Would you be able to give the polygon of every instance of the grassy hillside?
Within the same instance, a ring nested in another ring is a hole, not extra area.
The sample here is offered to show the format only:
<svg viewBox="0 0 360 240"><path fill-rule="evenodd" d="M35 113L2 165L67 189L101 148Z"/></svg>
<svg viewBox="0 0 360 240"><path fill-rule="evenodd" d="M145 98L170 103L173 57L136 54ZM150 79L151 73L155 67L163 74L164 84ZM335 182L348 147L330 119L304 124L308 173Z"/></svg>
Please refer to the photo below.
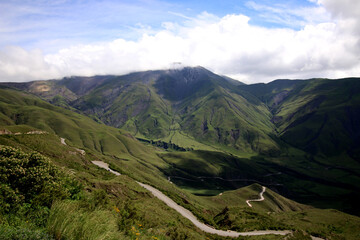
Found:
<svg viewBox="0 0 360 240"><path fill-rule="evenodd" d="M219 148L223 148L235 150L242 153L261 152L265 153L274 150L278 150L278 146L276 142L272 140L270 136L273 132L273 128L268 111L264 105L254 106L249 104L246 99L226 89L220 88L216 88L206 95L195 99L189 99L183 102L179 109L181 116L180 126L183 131L194 136L197 140Z"/></svg>
<svg viewBox="0 0 360 240"><path fill-rule="evenodd" d="M1 143L15 146L23 151L28 152L35 148L39 149L63 172L79 183L75 185L81 191L73 198L54 202L45 217L46 223L37 223L37 218L32 215L16 212L11 215L3 214L1 229L9 234L27 230L28 235L41 233L57 239L99 239L103 238L112 239L132 239L136 237L140 239L206 239L221 239L223 238L202 233L189 222L155 198L132 179L125 175L117 177L88 162L96 158L96 154L68 154L73 151L73 147L62 145L56 136L51 134L33 135L22 135L0 136ZM253 204L252 210L245 203L246 199L257 198L260 189L259 185L254 185L234 191L226 192L220 196L208 197L196 197L188 194L163 181L158 187L171 196L174 200L190 209L204 221L219 228L243 231L258 229L294 229L303 230L314 235L336 239L342 236L348 239L356 239L359 233L356 227L360 222L358 218L335 211L320 210L301 205L284 198L269 190L264 195L266 201ZM272 239L268 237L248 237L243 239ZM103 160L110 160L107 156L103 156ZM18 220L13 220L16 215Z"/></svg>
<svg viewBox="0 0 360 240"><path fill-rule="evenodd" d="M0 89L0 122L2 126L11 125L27 125L51 133L56 134L61 137L66 138L69 143L81 148L85 148L100 152L107 155L119 155L128 153L126 146L122 143L129 138L124 136L120 130L97 123L85 116L49 104L30 94L9 89Z"/></svg>
<svg viewBox="0 0 360 240"><path fill-rule="evenodd" d="M71 154L74 148L62 145L51 140L58 137L48 135L39 135L15 136L11 137L5 136L0 137L2 142L22 148L27 152L32 148L41 148L42 153L51 155L51 160L55 167L79 183L75 184L79 192L76 197L55 201L51 204L51 208L44 207L31 200L19 206L17 211L14 207L11 212L2 212L0 217L1 221L0 230L1 239L14 239L15 235L22 231L25 239L42 234L45 240L46 236L58 239L134 239L140 232L140 239L151 239L152 237L160 239L172 239L177 236L187 236L191 239L199 239L205 236L184 219L178 219L172 210L162 207L161 202L154 201L152 196L143 189L132 179L126 176L120 176L115 178L109 173L96 167L88 161L96 159L95 155L84 157L78 154ZM51 201L52 199L42 195L35 194L36 199L41 198ZM37 143L41 146L33 144L31 138L35 138ZM11 199L4 199L7 201L11 203ZM2 156L1 163L5 160ZM2 145L1 150L6 149Z"/></svg>
<svg viewBox="0 0 360 240"><path fill-rule="evenodd" d="M360 158L356 153L356 149L359 145L360 127L359 117L360 111L360 83L359 79L344 79L339 81L323 80L314 81L301 91L297 96L292 98L292 106L299 106L295 109L290 106L289 100L284 102L276 115L284 119L288 119L286 123L283 121L279 123L279 128L283 139L288 142L305 150L314 154L322 153L328 156L338 155L344 152L349 152L355 158Z"/></svg>
<svg viewBox="0 0 360 240"><path fill-rule="evenodd" d="M131 132L137 136L141 136L150 137L154 139L160 138L168 134L171 119L169 111L171 110L166 102L165 102L157 96L153 89L144 84L129 85L123 86L121 81L115 85L116 86L108 84L99 89L95 90L91 95L84 96L72 105L88 115L96 116L108 125L116 127L121 127Z"/></svg>

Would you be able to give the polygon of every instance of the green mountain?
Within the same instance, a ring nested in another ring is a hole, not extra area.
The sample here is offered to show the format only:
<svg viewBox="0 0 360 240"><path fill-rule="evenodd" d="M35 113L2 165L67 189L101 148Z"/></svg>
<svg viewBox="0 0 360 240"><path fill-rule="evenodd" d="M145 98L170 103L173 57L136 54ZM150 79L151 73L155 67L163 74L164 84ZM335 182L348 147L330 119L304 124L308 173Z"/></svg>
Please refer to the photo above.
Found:
<svg viewBox="0 0 360 240"><path fill-rule="evenodd" d="M359 160L359 148L360 124L359 120L360 112L360 79L356 78L350 78L346 79L333 80L323 79L313 79L305 81L280 80L267 84L257 84L246 86L240 86L240 88L250 92L266 103L273 115L272 122L276 125L278 133L282 140L298 148L315 155L336 156L340 155L344 153L350 155L354 160Z"/></svg>
<svg viewBox="0 0 360 240"><path fill-rule="evenodd" d="M126 130L136 137L155 140L171 141L179 146L207 150L218 150L224 148L230 151L241 153L268 152L280 150L278 144L273 140L274 126L270 121L271 115L265 104L246 92L236 89L237 85L234 80L219 76L201 67L177 70L153 71L134 73L123 76L102 76L86 78L79 77L67 78L60 81L44 81L13 85L13 86L36 94L52 103L74 109L108 125Z"/></svg>
<svg viewBox="0 0 360 240"><path fill-rule="evenodd" d="M359 152L359 79L343 79L279 80L266 84L245 85L215 74L201 67L141 72L120 76L71 77L58 80L0 84L0 148L21 153L12 153L13 158L30 159L33 152L48 159L60 172L53 178L65 187L50 202L35 201L37 195L48 194L52 189L36 190L31 198L22 198L23 193L17 191L19 183L6 180L1 187L2 193L11 193L12 198L1 198L0 204L15 206L17 210L0 212L0 221L7 234L18 234L20 224L30 234L37 234L40 230L58 239L90 238L131 239L141 235L145 240L154 237L161 239L198 239L215 236L204 234L174 212L162 209L161 203L136 184L135 180L153 185L192 212L204 222L217 228L244 231L259 229L290 229L332 239L358 239L359 218L333 210L323 210L297 203L292 200L322 208L334 208L356 215L360 214L358 203L360 199L358 183L360 179ZM264 202L254 203L255 208L249 209L245 203L246 199L255 198L261 189L258 183L268 187ZM95 159L107 162L111 168L123 174L118 178L92 164ZM39 186L45 186L47 177L39 182ZM30 219L36 219L36 223L26 224ZM9 150L4 146L11 146L17 150ZM103 221L99 228L97 217ZM10 157L3 154L1 161ZM264 239L259 236L249 239ZM20 160L10 164L20 164ZM10 172L1 172L2 176Z"/></svg>

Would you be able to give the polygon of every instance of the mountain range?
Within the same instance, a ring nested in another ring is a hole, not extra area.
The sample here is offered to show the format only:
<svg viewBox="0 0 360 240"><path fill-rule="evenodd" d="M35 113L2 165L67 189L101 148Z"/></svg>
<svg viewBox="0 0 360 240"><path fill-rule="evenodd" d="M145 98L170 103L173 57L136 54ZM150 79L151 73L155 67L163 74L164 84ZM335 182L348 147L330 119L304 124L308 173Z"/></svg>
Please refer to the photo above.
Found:
<svg viewBox="0 0 360 240"><path fill-rule="evenodd" d="M243 214L245 219L249 218L246 211L239 211L235 196L239 190L245 192L259 188L258 183L272 189L272 206L260 205L260 222L268 221L270 225L272 220L279 224L281 218L291 218L289 212L305 212L309 216L312 208L303 204L319 208L333 208L359 216L360 140L360 78L292 80L278 80L265 84L261 83L248 85L227 77L218 75L202 67L185 67L180 69L158 70L132 73L120 76L67 77L60 80L37 81L21 83L0 83L0 90L0 145L20 148L23 152L36 151L51 159L57 166L77 172L79 176L77 180L81 182L89 189L105 189L106 193L121 191L117 183L91 180L95 176L106 179L110 177L88 164L93 160L103 160L109 163L110 167L136 180L149 183L160 188L210 225L238 229L242 226L237 217ZM324 223L326 216L318 221L314 216L306 220L317 226L324 225L329 230L300 226L302 231L315 232L321 237L338 236L357 237L339 223ZM130 179L126 178L120 181L129 202L135 200L129 192L135 191ZM264 209L271 212L284 212L269 219L262 213ZM30 135L24 133L43 130L46 134ZM83 156L69 147L84 150L87 155ZM68 147L61 144L57 137L66 139ZM226 201L217 200L220 193L226 195ZM347 218L338 211L337 220ZM285 200L279 194L301 203ZM321 210L316 210L319 216L327 215ZM201 211L203 207L209 208L209 212ZM330 225L341 232L332 231Z"/></svg>

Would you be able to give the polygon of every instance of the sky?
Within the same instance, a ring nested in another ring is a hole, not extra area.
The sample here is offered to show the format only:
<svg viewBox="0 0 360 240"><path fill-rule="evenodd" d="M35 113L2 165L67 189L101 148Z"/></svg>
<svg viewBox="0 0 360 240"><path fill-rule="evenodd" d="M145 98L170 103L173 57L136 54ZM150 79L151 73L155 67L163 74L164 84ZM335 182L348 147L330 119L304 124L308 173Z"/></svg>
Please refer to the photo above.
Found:
<svg viewBox="0 0 360 240"><path fill-rule="evenodd" d="M58 79L69 76L86 76L112 74L125 74L136 71L173 68L175 62L181 62L182 66L202 66L218 74L225 75L246 83L268 82L277 79L292 79L360 77L360 0L221 0L217 1L207 0L44 0L0 0L0 82L14 82L51 79Z"/></svg>

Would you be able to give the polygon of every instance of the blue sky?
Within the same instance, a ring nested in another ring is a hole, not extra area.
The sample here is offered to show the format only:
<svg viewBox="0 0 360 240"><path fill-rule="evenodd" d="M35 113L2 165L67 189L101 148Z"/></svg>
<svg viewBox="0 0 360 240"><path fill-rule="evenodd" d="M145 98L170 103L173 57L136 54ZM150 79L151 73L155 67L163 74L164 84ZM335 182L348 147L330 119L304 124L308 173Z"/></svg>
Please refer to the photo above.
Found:
<svg viewBox="0 0 360 240"><path fill-rule="evenodd" d="M271 11L270 7L278 10L294 8L313 7L317 5L306 0L272 1L267 0L253 1L230 0L212 1L201 0L193 1L188 0L180 1L134 0L121 1L107 0L98 1L92 0L75 1L59 0L49 1L45 0L35 1L24 0L16 1L0 1L1 24L3 28L0 32L0 47L11 45L18 45L27 49L36 48L41 48L47 53L58 50L63 46L79 43L89 43L103 41L108 41L118 38L129 40L137 40L144 32L151 33L162 28L162 22L172 22L183 23L190 18L194 18L203 12L207 12L221 18L229 14L243 14L249 16L251 24L268 27L287 27L297 29L301 28L301 17L290 13L285 15L280 12Z"/></svg>
<svg viewBox="0 0 360 240"><path fill-rule="evenodd" d="M187 65L202 65L218 73L230 75L246 82L266 81L279 77L296 77L341 76L356 75L359 68L357 64L358 59L355 55L360 47L356 42L359 38L358 28L359 18L356 13L360 5L358 0L337 1L333 0L251 0L247 1L235 0L208 1L202 0L195 1L135 0L52 0L0 0L0 81L24 81L36 79L58 78L70 75L119 74L152 68L165 68L174 61L180 61ZM259 70L259 63L263 64L263 68ZM128 61L123 61L124 56ZM330 52L330 46L334 51Z"/></svg>

